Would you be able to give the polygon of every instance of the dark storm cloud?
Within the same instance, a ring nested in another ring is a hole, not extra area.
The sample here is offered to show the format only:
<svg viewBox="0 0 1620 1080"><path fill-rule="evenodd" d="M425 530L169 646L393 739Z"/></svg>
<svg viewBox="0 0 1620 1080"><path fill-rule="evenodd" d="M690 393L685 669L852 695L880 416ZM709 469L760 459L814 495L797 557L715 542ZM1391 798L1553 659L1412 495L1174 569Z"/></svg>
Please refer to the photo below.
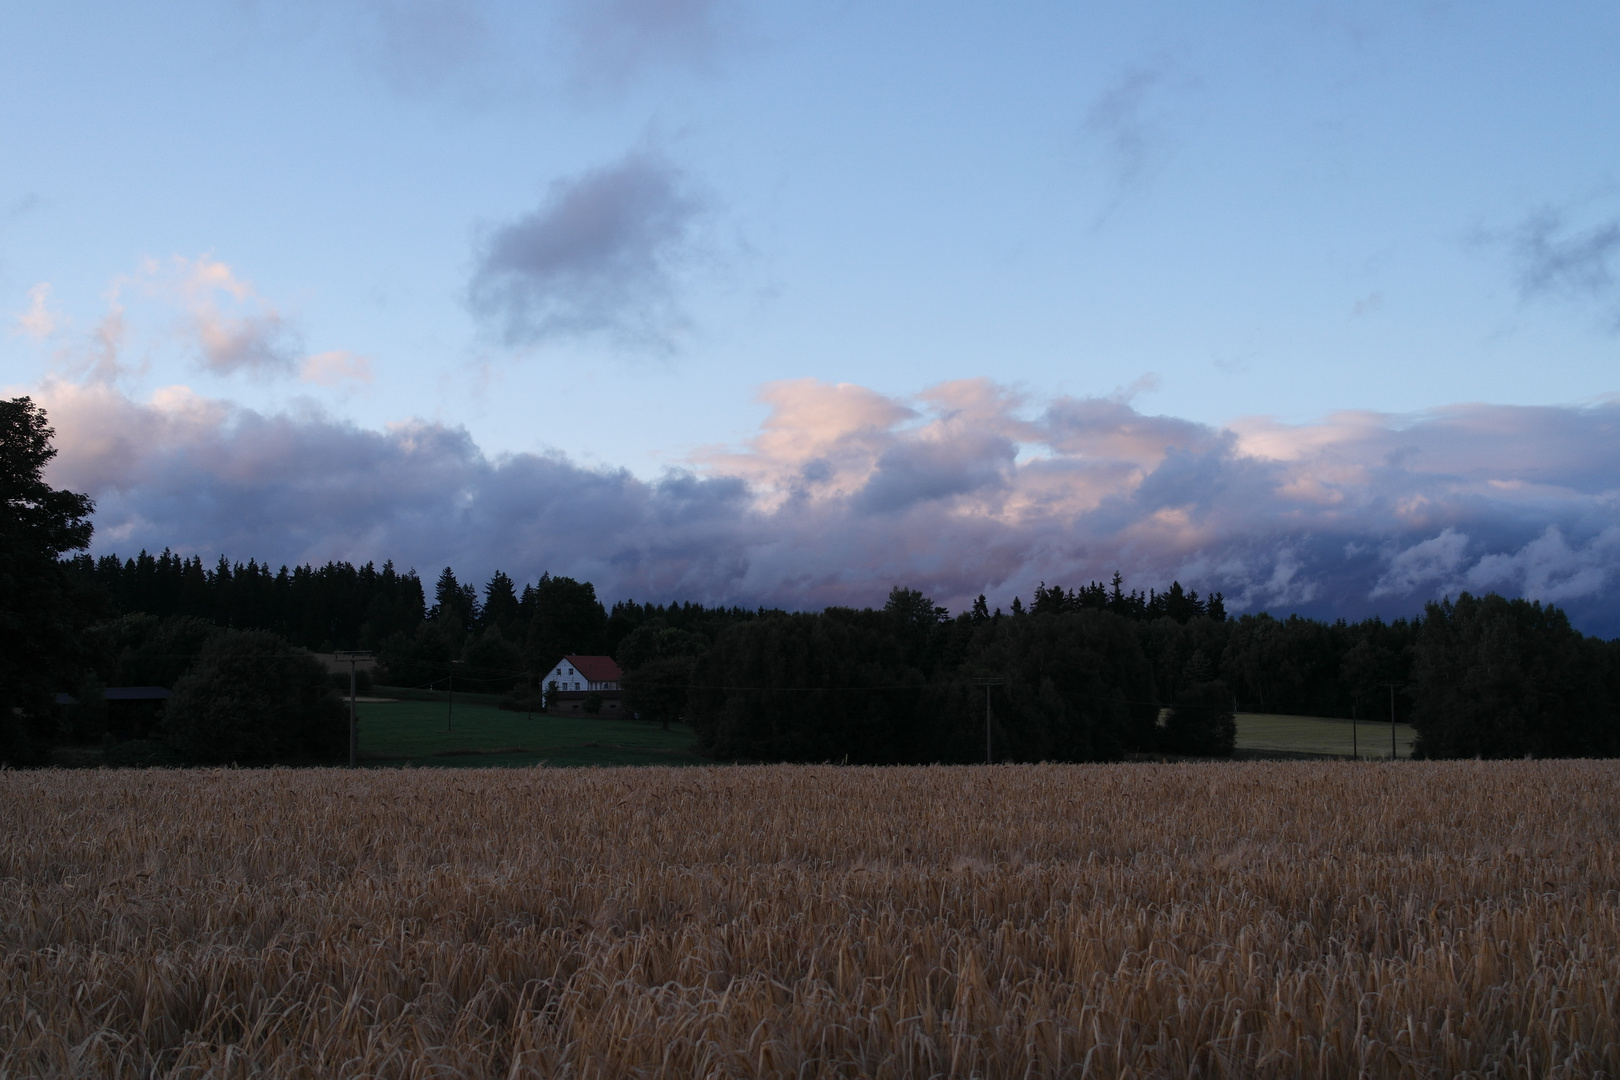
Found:
<svg viewBox="0 0 1620 1080"><path fill-rule="evenodd" d="M1493 590L1558 602L1589 632L1620 633L1620 401L1579 408L1454 407L1417 418L1348 413L1301 427L1254 420L1226 430L1143 414L1116 400L1061 399L1029 413L984 380L945 385L908 400L802 380L768 389L773 412L751 444L650 482L621 470L585 468L559 455L486 456L464 430L420 421L369 431L316 414L267 416L172 389L148 403L133 402L106 384L51 383L40 392L62 446L51 478L98 499L96 550L130 554L141 547L279 561L388 559L429 572L447 563L476 578L499 568L527 580L547 570L594 580L605 597L802 606L878 603L893 583L914 585L957 610L982 591L1003 607L1041 581L1072 586L1122 570L1131 584L1224 590L1234 610L1270 609L1328 616L1408 615L1440 595Z"/></svg>
<svg viewBox="0 0 1620 1080"><path fill-rule="evenodd" d="M557 337L604 333L627 342L665 346L682 321L675 295L675 275L703 207L674 167L656 155L638 152L608 166L554 183L538 209L493 230L481 244L468 294L472 308L510 344L526 344Z"/></svg>

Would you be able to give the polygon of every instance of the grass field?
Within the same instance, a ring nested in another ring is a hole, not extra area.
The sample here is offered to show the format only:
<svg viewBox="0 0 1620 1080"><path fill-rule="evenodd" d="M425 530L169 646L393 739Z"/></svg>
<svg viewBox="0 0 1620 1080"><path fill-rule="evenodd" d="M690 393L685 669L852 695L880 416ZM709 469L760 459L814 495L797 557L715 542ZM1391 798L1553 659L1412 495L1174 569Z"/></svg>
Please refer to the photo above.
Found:
<svg viewBox="0 0 1620 1080"><path fill-rule="evenodd" d="M1427 763L1280 762L874 769L822 768L0 771L0 1076L57 1077L1217 1077L1579 1077L1620 1074L1620 763L1517 761Z"/></svg>
<svg viewBox="0 0 1620 1080"><path fill-rule="evenodd" d="M632 720L559 717L524 714L458 700L450 711L445 702L403 701L384 703L361 702L358 706L361 759L366 765L479 766L682 764L699 760L690 752L696 738L689 728L676 724L667 732L656 725Z"/></svg>
<svg viewBox="0 0 1620 1080"><path fill-rule="evenodd" d="M1264 754L1279 753L1350 757L1354 750L1362 758L1390 758L1390 724L1364 721L1356 725L1354 733L1349 720L1273 714L1237 713L1237 750ZM1415 731L1409 724L1396 724L1397 757L1410 758Z"/></svg>
<svg viewBox="0 0 1620 1080"><path fill-rule="evenodd" d="M532 716L459 700L451 710L442 700L359 704L362 760L372 765L469 766L692 764L703 762L692 750L696 735L681 724L666 732L656 726L630 720ZM1290 754L1349 757L1353 751L1350 721L1286 715L1241 713L1237 715L1237 749L1252 754ZM1389 725L1363 722L1358 729L1359 754L1364 758L1389 758ZM1414 730L1405 724L1396 726L1399 757L1410 757Z"/></svg>

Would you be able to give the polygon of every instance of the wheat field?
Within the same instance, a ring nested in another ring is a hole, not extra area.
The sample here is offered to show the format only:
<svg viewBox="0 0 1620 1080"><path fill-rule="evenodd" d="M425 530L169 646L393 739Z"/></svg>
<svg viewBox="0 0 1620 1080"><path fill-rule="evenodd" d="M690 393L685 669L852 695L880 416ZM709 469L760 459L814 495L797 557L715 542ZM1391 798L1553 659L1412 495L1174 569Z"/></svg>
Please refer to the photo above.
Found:
<svg viewBox="0 0 1620 1080"><path fill-rule="evenodd" d="M800 767L562 770L250 770L0 772L0 1074L9 1077L1233 1076L1550 1077L1620 1074L1620 766L1603 762L1281 763L869 769Z"/></svg>

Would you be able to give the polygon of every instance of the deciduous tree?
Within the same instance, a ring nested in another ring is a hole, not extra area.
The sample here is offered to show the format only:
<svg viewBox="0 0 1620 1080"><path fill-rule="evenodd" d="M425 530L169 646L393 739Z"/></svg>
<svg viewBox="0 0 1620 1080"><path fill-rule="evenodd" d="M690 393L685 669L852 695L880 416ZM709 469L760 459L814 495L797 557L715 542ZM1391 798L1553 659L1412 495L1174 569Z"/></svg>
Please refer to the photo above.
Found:
<svg viewBox="0 0 1620 1080"><path fill-rule="evenodd" d="M227 631L205 644L197 662L176 684L166 706L164 726L170 745L189 761L201 763L248 762L307 759L335 760L347 747L346 712L328 683L324 666L310 654L265 631Z"/></svg>

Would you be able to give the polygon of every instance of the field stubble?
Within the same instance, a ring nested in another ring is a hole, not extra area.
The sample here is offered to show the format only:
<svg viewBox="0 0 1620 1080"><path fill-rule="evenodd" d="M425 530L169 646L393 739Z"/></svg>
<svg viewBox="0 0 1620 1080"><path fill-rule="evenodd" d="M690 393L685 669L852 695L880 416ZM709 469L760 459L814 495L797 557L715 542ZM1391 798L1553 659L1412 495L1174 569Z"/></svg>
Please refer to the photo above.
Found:
<svg viewBox="0 0 1620 1080"><path fill-rule="evenodd" d="M1578 1076L1620 1072L1620 911L1618 766L1586 762L1291 763L871 769L792 767L592 770L0 772L0 1074L8 1076L1262 1076Z"/></svg>

